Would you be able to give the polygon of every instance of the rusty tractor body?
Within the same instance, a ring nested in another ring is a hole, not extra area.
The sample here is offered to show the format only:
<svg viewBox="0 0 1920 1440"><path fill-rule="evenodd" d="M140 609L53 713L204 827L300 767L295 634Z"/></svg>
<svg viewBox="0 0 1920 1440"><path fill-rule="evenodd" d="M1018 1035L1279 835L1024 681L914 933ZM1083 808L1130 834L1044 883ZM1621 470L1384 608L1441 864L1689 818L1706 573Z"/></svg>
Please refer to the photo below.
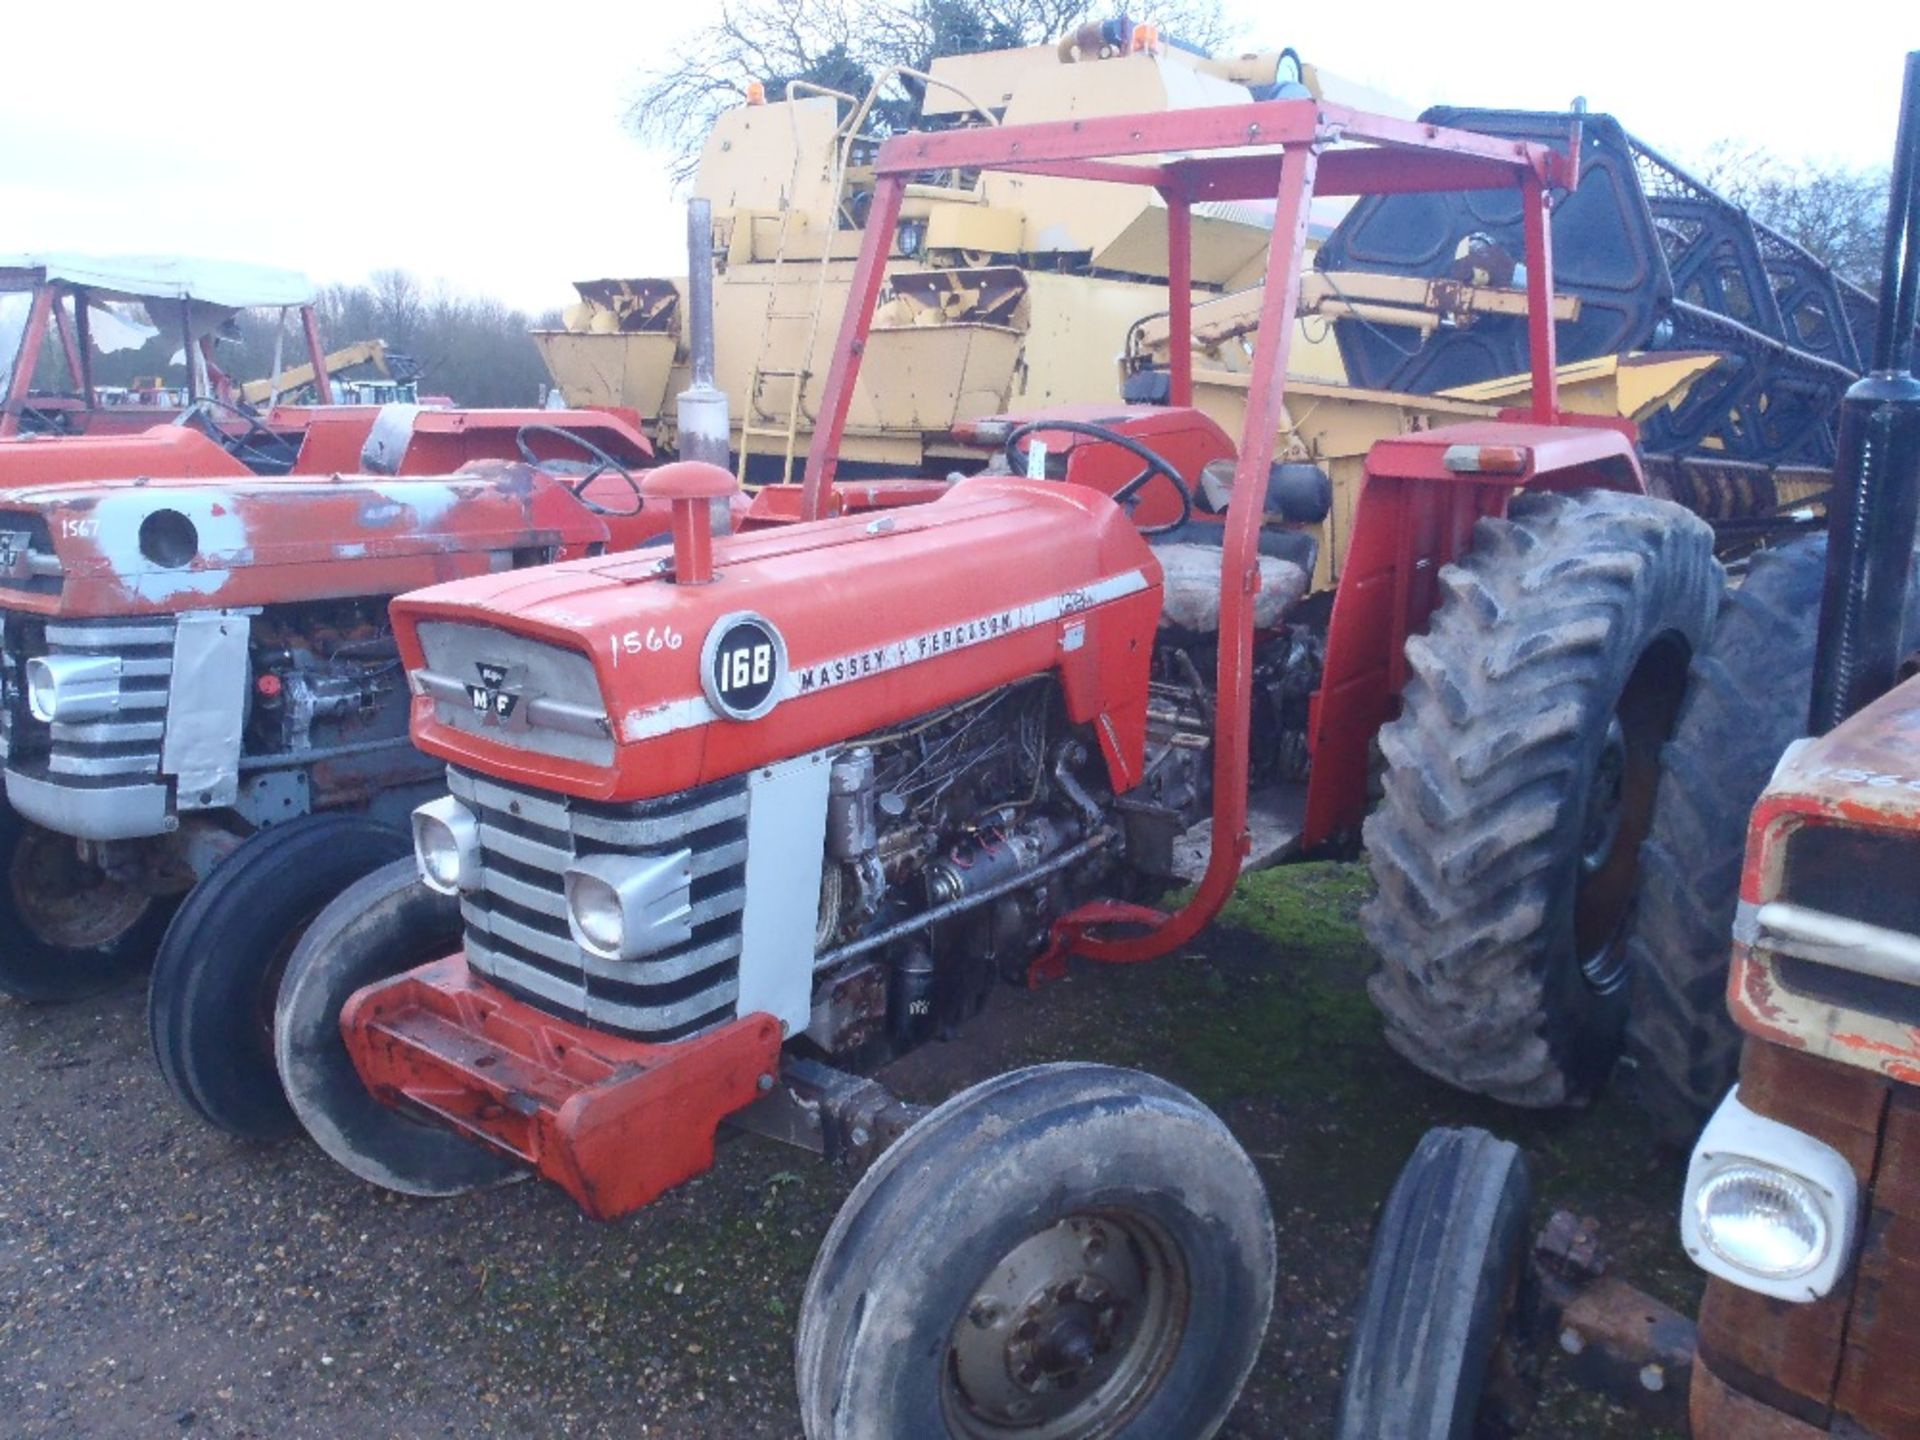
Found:
<svg viewBox="0 0 1920 1440"><path fill-rule="evenodd" d="M406 742L405 698L385 609L389 597L427 583L641 544L665 524L613 475L586 476L571 435L612 453L608 465L639 466L651 452L643 436L615 416L576 412L430 411L400 406L277 409L252 425L273 426L271 441L215 426L158 425L139 432L0 440L0 755L5 762L9 989L27 998L60 998L145 957L168 906L255 830L327 809L372 807L429 773ZM234 451L297 443L283 473L262 476Z"/></svg>
<svg viewBox="0 0 1920 1440"><path fill-rule="evenodd" d="M1687 1250L1711 1275L1701 1309L1692 1398L1694 1430L1704 1436L1762 1433L1790 1438L1846 1432L1889 1438L1920 1430L1920 1383L1911 1364L1920 1312L1920 973L1915 961L1920 915L1910 877L1920 845L1920 682L1909 682L1830 732L1789 752L1754 812L1729 991L1731 1011L1748 1038L1737 1084L1696 1144L1682 1220ZM1756 1186L1763 1201L1778 1193L1779 1223L1806 1240L1795 1253L1763 1256L1727 1236Z"/></svg>
<svg viewBox="0 0 1920 1440"><path fill-rule="evenodd" d="M646 489L678 510L673 560L615 556L436 587L395 602L396 637L412 683L414 742L449 767L451 794L415 817L426 882L460 901L462 949L352 995L341 1023L358 1077L384 1104L437 1121L562 1183L591 1214L614 1218L706 1166L715 1125L758 1096L820 1116L820 1058L856 1067L963 1022L1002 974L1038 983L1075 954L1106 962L1142 961L1180 946L1217 912L1243 868L1351 844L1368 803L1368 748L1408 682L1409 638L1441 607L1447 570L1523 494L1557 517L1584 503L1697 546L1685 586L1718 584L1698 523L1641 492L1630 426L1563 415L1555 405L1550 256L1529 250L1535 399L1531 412L1405 436L1374 448L1345 571L1324 617L1299 612L1327 499L1325 475L1271 463L1297 287L1269 287L1239 446L1192 406L1191 348L1176 337L1169 406L1079 406L996 423L1004 473L898 487L835 480L898 220L921 172L1001 169L1151 188L1166 216L1174 317L1190 313L1196 206L1276 199L1268 271L1299 273L1311 197L1448 183L1517 194L1540 241L1549 187L1568 182L1558 150L1426 127L1301 100L899 136L879 148L870 215L802 486L762 489L753 509L800 522L708 542L704 510L724 494L711 466L656 470ZM302 952L282 991L281 1072L308 1059L284 1024L290 996L332 963L323 949ZM392 1171L310 1110L309 1128L360 1173L394 1184ZM1182 879L1196 888L1172 914L1134 902ZM1572 833L1588 800L1584 772L1562 799Z"/></svg>

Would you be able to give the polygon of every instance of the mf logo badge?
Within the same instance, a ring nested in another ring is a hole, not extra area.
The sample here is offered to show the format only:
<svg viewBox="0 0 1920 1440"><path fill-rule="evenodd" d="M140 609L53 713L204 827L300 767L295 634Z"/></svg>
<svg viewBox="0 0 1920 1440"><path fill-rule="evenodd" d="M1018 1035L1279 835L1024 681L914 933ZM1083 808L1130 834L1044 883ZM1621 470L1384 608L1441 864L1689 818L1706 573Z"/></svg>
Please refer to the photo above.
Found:
<svg viewBox="0 0 1920 1440"><path fill-rule="evenodd" d="M30 535L24 532L10 531L0 531L0 579L21 580L30 578Z"/></svg>
<svg viewBox="0 0 1920 1440"><path fill-rule="evenodd" d="M478 684L468 683L467 690L473 709L478 716L491 723L506 725L516 717L522 696L518 687L509 686L509 666L485 662L477 662L475 667L480 679Z"/></svg>
<svg viewBox="0 0 1920 1440"><path fill-rule="evenodd" d="M736 720L753 720L768 713L778 701L787 673L788 658L784 639L771 621L751 612L737 612L720 618L709 632L703 648L702 665L703 690L712 706L723 715Z"/></svg>

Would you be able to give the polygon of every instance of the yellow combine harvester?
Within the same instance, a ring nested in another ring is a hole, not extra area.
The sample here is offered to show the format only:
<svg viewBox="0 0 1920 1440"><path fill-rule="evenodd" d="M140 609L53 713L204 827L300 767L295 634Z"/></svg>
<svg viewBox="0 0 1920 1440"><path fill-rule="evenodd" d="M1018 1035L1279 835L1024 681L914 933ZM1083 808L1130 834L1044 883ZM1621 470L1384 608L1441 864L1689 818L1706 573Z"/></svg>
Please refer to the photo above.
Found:
<svg viewBox="0 0 1920 1440"><path fill-rule="evenodd" d="M845 447L848 461L917 470L978 462L978 450L951 441L953 425L1013 408L1117 398L1116 366L1142 318L1165 310L1167 261L1159 199L1150 192L1048 177L941 175L911 187L893 248L889 298L877 316ZM692 191L715 209L718 384L733 400L733 447L743 474L760 481L783 478L810 436L828 349L843 306L870 190L864 122L875 98L831 95L797 83L788 99L723 112L705 143ZM1216 60L1172 48L1091 59L1069 43L939 59L924 77L923 125L1012 123L1245 103L1283 90L1381 107L1377 97L1331 78L1284 52ZM629 405L672 443L670 398L687 383L683 280L654 277L581 281L564 329L534 332L552 377L571 405ZM1193 238L1195 282L1227 295L1259 285L1271 218L1260 206L1197 205ZM1338 379L1336 349L1322 333L1308 335L1306 373Z"/></svg>
<svg viewBox="0 0 1920 1440"><path fill-rule="evenodd" d="M1152 44L1110 54L1067 42L939 59L928 74L889 72L862 98L795 83L783 101L745 104L720 115L703 148L692 191L713 205L718 385L732 400L730 448L742 479L763 483L789 479L813 432L828 347L842 311L871 193L869 116L878 93L904 76L923 92L920 126L935 129L1228 105L1290 93L1390 110L1393 106L1283 52L1217 59ZM1154 192L1054 177L931 173L909 188L844 445L843 474L867 466L938 474L979 465L980 450L952 433L970 420L1036 405L1154 400L1167 368L1165 229ZM1526 293L1498 237L1448 234L1432 273L1386 273L1348 252L1339 210L1315 216L1314 241L1337 236L1320 266L1303 276L1283 450L1328 468L1336 491L1318 582L1336 578L1365 453L1379 439L1527 403L1525 361L1470 370L1468 383L1358 379L1381 371L1376 355L1456 354L1460 338L1525 331ZM663 449L676 444L669 403L688 381L684 279L657 277L584 281L562 328L533 335L569 405L628 405L647 419ZM1193 314L1197 406L1231 431L1241 416L1271 213L1259 205L1198 203L1193 222L1193 279L1209 293ZM1647 323L1638 343L1563 348L1562 400L1575 410L1626 417L1676 435L1676 413L1741 409L1720 398L1729 374L1755 370L1718 344L1676 349ZM1825 477L1755 463L1705 430L1648 466L1656 484L1718 522L1765 522L1816 494ZM1590 336L1616 321L1615 295L1562 293L1554 309L1563 336Z"/></svg>

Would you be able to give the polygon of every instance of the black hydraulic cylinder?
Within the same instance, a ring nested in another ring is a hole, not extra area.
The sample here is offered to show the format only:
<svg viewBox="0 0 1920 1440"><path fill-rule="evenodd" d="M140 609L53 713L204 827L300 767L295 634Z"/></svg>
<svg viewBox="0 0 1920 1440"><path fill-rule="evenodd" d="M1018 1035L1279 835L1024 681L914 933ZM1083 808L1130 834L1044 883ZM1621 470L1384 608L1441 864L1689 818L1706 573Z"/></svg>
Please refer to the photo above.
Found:
<svg viewBox="0 0 1920 1440"><path fill-rule="evenodd" d="M1829 552L1816 645L1809 733L1820 735L1892 687L1901 659L1902 634L1920 503L1920 379L1913 374L1916 297L1920 295L1920 50L1907 55L1902 106L1893 167L1873 370L1851 387L1842 401L1834 482L1828 501Z"/></svg>

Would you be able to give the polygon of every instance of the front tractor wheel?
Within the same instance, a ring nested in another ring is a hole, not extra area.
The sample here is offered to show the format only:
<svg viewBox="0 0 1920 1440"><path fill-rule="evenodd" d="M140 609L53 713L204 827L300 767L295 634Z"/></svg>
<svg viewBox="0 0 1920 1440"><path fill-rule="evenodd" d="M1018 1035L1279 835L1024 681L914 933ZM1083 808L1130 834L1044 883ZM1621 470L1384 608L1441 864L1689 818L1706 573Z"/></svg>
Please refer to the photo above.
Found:
<svg viewBox="0 0 1920 1440"><path fill-rule="evenodd" d="M1183 1091L1149 1076L1099 1065L1050 1065L1002 1075L959 1094L917 1123L869 1171L836 1217L812 1269L800 1316L796 1372L808 1440L1141 1440L1212 1436L1223 1423L1257 1355L1274 1297L1275 1237L1264 1187L1251 1162L1221 1122Z"/></svg>
<svg viewBox="0 0 1920 1440"><path fill-rule="evenodd" d="M72 1001L105 991L132 977L151 960L172 903L113 877L84 855L73 838L40 828L0 805L0 992L23 1002L41 1004Z"/></svg>
<svg viewBox="0 0 1920 1440"><path fill-rule="evenodd" d="M1481 520L1467 555L1439 575L1444 598L1427 633L1410 640L1401 716L1380 731L1385 793L1363 832L1377 891L1362 917L1382 964L1369 987L1394 1048L1423 1070L1453 1085L1515 1104L1544 1107L1585 1100L1604 1082L1621 1049L1630 980L1623 937L1639 883L1639 851L1652 818L1660 751L1679 711L1690 658L1708 639L1723 582L1706 523L1676 505L1643 497L1600 493L1518 495L1505 519Z"/></svg>
<svg viewBox="0 0 1920 1440"><path fill-rule="evenodd" d="M1339 1440L1494 1440L1523 1431L1531 1412L1533 1353L1529 1329L1529 1278L1525 1254L1531 1190L1526 1163L1515 1146L1478 1129L1429 1130L1398 1178L1377 1223L1364 1291L1351 1338L1336 1430Z"/></svg>
<svg viewBox="0 0 1920 1440"><path fill-rule="evenodd" d="M382 1104L363 1084L341 1032L341 1013L354 992L460 950L462 929L459 901L429 889L420 879L413 859L385 865L346 890L312 922L288 963L278 993L273 1036L275 1065L288 1103L311 1138L333 1159L368 1183L415 1196L448 1197L526 1174L503 1156L445 1128Z"/></svg>
<svg viewBox="0 0 1920 1440"><path fill-rule="evenodd" d="M346 888L377 867L409 852L408 839L397 830L359 814L330 813L303 817L254 834L195 887L170 924L155 959L148 1006L150 1041L163 1076L178 1100L209 1123L243 1139L266 1141L284 1138L298 1129L277 1078L273 1054L273 1018L280 978L296 945L315 916Z"/></svg>

